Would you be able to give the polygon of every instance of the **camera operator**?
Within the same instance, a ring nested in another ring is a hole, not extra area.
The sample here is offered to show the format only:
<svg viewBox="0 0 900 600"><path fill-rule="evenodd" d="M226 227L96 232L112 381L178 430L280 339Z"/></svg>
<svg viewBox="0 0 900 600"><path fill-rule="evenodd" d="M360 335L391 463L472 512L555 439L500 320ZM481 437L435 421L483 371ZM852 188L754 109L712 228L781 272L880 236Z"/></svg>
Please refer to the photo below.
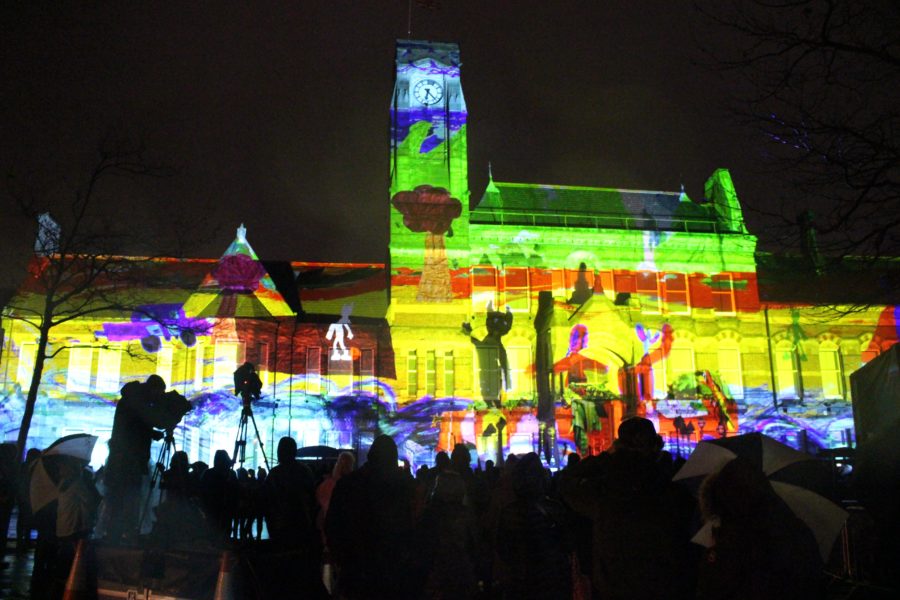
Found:
<svg viewBox="0 0 900 600"><path fill-rule="evenodd" d="M261 394L262 384L253 364L249 362L246 362L233 373L234 378L235 394L241 396L243 403L243 408L246 412L250 410L252 401L259 400Z"/></svg>
<svg viewBox="0 0 900 600"><path fill-rule="evenodd" d="M159 440L172 431L191 406L178 392L165 393L165 381L157 375L151 375L144 383L130 382L123 387L116 408L105 473L106 496L105 500L105 515L108 541L118 542L124 537L133 537L138 534L141 486L144 478L148 473L148 463L150 459L150 447L153 440Z"/></svg>

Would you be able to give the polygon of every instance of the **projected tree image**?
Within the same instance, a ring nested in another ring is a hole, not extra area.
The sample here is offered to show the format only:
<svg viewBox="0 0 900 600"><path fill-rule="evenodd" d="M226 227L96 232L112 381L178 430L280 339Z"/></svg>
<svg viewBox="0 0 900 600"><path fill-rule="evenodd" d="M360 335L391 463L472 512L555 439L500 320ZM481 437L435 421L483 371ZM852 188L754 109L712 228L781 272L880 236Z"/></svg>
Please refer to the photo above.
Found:
<svg viewBox="0 0 900 600"><path fill-rule="evenodd" d="M452 295L449 266L447 260L444 236L450 229L452 221L461 215L462 207L460 200L451 197L446 189L427 185L417 186L414 191L402 191L395 194L392 199L392 205L403 214L404 224L410 230L416 232L425 232L425 252L422 274L418 288L417 301L424 302L448 302L452 300Z"/></svg>

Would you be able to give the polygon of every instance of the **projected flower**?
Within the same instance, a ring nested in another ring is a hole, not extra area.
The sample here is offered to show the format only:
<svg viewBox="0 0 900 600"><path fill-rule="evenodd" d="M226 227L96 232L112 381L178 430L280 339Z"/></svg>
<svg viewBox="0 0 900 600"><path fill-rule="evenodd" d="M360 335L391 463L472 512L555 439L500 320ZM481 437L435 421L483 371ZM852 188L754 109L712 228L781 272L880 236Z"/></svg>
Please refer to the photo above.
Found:
<svg viewBox="0 0 900 600"><path fill-rule="evenodd" d="M214 269L212 273L222 289L228 291L238 293L251 293L257 289L260 281L265 274L264 267L251 257L241 254L234 254L222 258Z"/></svg>
<svg viewBox="0 0 900 600"><path fill-rule="evenodd" d="M396 193L392 199L392 205L403 214L404 224L410 231L426 233L423 269L418 289L417 300L421 302L449 302L452 298L449 267L446 256L444 234L449 230L453 220L461 215L462 206L459 200L450 196L446 189L425 185L416 187L414 191L404 191Z"/></svg>

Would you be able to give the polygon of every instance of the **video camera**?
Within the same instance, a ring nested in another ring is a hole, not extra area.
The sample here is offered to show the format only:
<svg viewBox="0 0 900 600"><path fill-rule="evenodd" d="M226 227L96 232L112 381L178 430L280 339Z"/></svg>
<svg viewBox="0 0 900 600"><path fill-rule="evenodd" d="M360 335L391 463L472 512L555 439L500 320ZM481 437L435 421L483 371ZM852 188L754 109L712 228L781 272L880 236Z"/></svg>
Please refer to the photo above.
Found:
<svg viewBox="0 0 900 600"><path fill-rule="evenodd" d="M177 424L192 408L191 404L185 397L175 390L171 390L164 393L157 402L158 406Z"/></svg>
<svg viewBox="0 0 900 600"><path fill-rule="evenodd" d="M260 379L252 363L247 362L234 371L234 375L235 394L241 396L244 404L245 409L249 408L250 402L259 399L261 394L262 384Z"/></svg>

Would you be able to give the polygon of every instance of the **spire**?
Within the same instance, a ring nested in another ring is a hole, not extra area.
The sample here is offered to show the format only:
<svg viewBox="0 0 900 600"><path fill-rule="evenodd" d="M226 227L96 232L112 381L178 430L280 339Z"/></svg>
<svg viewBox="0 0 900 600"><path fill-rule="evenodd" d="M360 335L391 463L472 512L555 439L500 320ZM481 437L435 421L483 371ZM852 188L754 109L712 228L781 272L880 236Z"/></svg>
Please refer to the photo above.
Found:
<svg viewBox="0 0 900 600"><path fill-rule="evenodd" d="M488 172L489 180L486 188L485 193L499 193L499 189L495 185L493 181L492 172L492 165L490 161L488 163Z"/></svg>
<svg viewBox="0 0 900 600"><path fill-rule="evenodd" d="M685 187L683 183L681 183L680 188L679 201L682 202L692 202L688 195L686 194Z"/></svg>
<svg viewBox="0 0 900 600"><path fill-rule="evenodd" d="M236 233L236 239L239 243L243 244L247 244L246 234L247 230L242 222L241 225L237 228Z"/></svg>

